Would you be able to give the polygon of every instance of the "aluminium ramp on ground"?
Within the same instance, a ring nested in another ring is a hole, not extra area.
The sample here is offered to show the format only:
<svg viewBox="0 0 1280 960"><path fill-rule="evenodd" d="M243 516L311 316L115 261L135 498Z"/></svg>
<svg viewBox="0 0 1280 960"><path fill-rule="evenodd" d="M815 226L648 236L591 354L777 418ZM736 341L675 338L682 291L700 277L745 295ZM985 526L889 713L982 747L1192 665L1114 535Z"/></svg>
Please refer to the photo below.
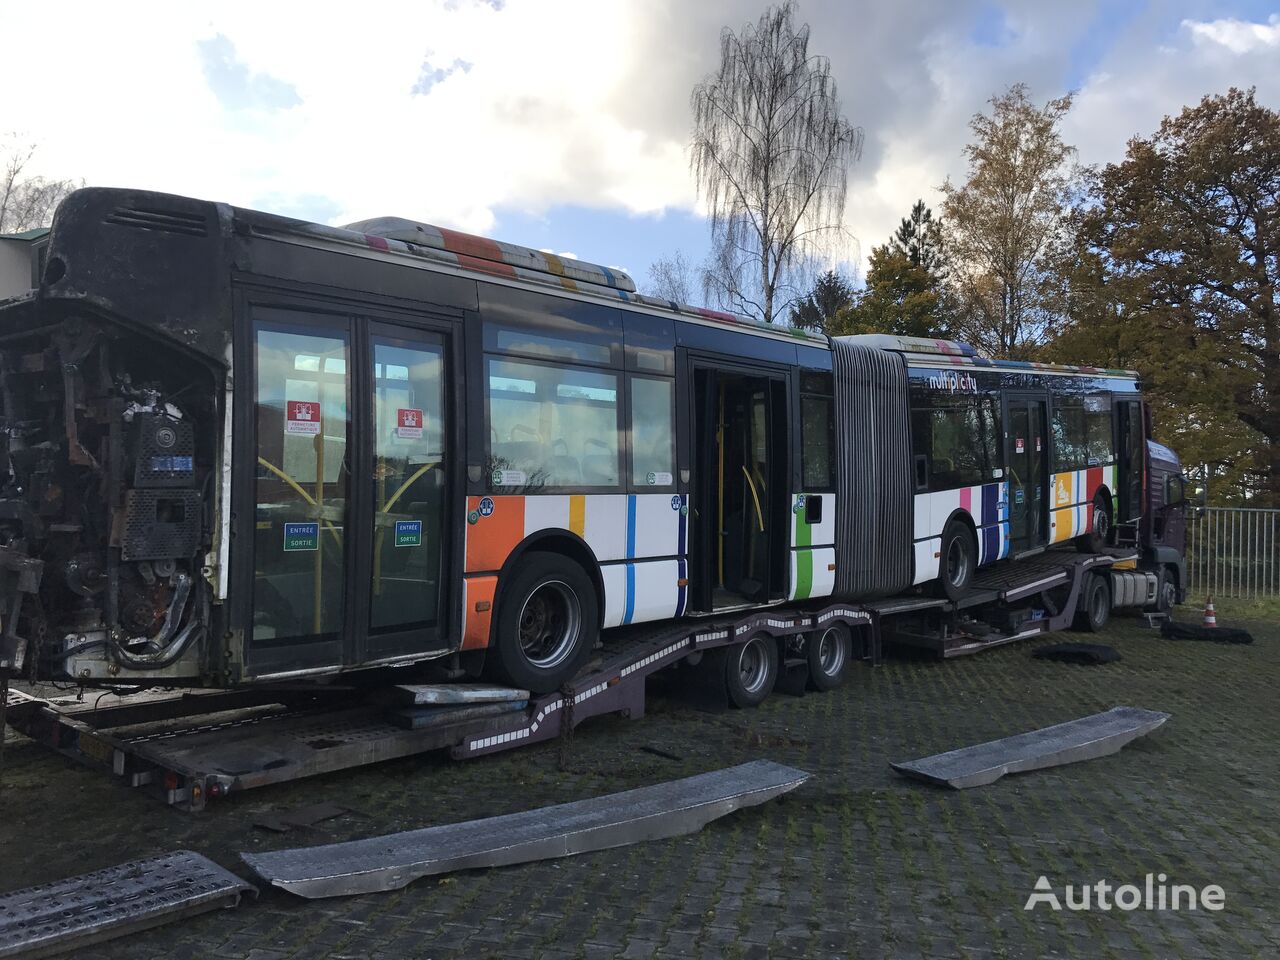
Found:
<svg viewBox="0 0 1280 960"><path fill-rule="evenodd" d="M121 864L104 870L0 895L0 957L38 957L67 952L212 910L237 906L243 892L256 894L256 888L201 855L188 851L177 851L166 855Z"/></svg>
<svg viewBox="0 0 1280 960"><path fill-rule="evenodd" d="M1092 759L1116 753L1135 738L1151 733L1168 721L1170 714L1133 707L1119 706L1107 711L1060 724L911 761L891 764L894 770L907 776L958 789L987 785L1010 773L1023 772Z"/></svg>
<svg viewBox="0 0 1280 960"><path fill-rule="evenodd" d="M303 897L318 898L395 890L425 876L466 869L501 866L571 855L695 832L711 821L741 808L758 805L796 788L810 778L808 773L763 759L700 775L600 797L491 818L463 822L337 844L242 855L245 862L267 882Z"/></svg>

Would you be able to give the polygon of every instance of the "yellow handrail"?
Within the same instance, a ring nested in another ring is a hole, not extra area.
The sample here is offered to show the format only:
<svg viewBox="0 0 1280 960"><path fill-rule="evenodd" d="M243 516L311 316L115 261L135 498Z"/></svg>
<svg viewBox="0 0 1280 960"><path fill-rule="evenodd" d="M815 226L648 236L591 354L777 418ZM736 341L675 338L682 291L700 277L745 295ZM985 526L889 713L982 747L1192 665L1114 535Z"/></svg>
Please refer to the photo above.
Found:
<svg viewBox="0 0 1280 960"><path fill-rule="evenodd" d="M760 531L763 532L765 528L759 497L749 472L744 463L742 470L750 489L755 506Z"/></svg>
<svg viewBox="0 0 1280 960"><path fill-rule="evenodd" d="M438 461L425 464L416 471L407 479L402 484L388 500L381 510L382 513L387 514L403 493L407 491L409 487L427 472L438 465Z"/></svg>
<svg viewBox="0 0 1280 960"><path fill-rule="evenodd" d="M270 471L285 482L306 501L309 505L314 507L318 506L316 500L309 494L291 477L281 469L272 464L260 455L257 462ZM328 529L340 545L341 537L337 529L331 521L323 518L318 518Z"/></svg>

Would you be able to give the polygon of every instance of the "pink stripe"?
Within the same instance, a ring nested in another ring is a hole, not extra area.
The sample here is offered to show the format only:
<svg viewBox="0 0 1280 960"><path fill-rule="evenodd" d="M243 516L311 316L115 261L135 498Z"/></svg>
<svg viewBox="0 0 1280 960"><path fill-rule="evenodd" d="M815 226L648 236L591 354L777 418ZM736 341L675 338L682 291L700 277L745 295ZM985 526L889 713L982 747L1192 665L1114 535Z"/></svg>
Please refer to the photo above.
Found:
<svg viewBox="0 0 1280 960"><path fill-rule="evenodd" d="M968 512L972 515L972 488L966 487L959 490L960 507Z"/></svg>

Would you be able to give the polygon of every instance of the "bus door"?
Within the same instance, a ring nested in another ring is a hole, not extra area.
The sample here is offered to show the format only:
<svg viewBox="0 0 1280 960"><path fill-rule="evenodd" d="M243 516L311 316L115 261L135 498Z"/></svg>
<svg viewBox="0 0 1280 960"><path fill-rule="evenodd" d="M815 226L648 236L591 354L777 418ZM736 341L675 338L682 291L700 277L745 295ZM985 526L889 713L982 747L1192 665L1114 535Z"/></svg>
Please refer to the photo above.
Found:
<svg viewBox="0 0 1280 960"><path fill-rule="evenodd" d="M324 670L430 651L440 645L439 619L445 550L445 344L442 335L306 310L254 308L254 432L252 444L254 517L251 626L246 639L246 661L253 676Z"/></svg>
<svg viewBox="0 0 1280 960"><path fill-rule="evenodd" d="M697 471L693 571L696 578L694 598L699 609L716 610L770 602L785 596L789 544L787 462L788 447L786 378L777 372L697 367L695 371L696 437L694 456Z"/></svg>
<svg viewBox="0 0 1280 960"><path fill-rule="evenodd" d="M1010 397L1006 406L1005 461L1007 465L1008 497L1008 512L1010 528L1010 554L1014 555L1043 547L1047 542L1047 478L1046 462L1048 445L1046 400Z"/></svg>
<svg viewBox="0 0 1280 960"><path fill-rule="evenodd" d="M439 334L380 324L371 326L364 368L369 379L365 392L373 403L362 421L369 424L369 438L361 452L372 471L364 479L369 498L361 512L361 557L369 563L367 571L361 570L354 583L368 586L359 597L359 625L355 635L365 637L364 649L356 652L358 662L372 662L441 648L440 615L445 602L446 490L447 457L445 343Z"/></svg>
<svg viewBox="0 0 1280 960"><path fill-rule="evenodd" d="M1116 400L1115 407L1119 435L1118 440L1119 466L1118 487L1119 511L1115 522L1126 523L1137 521L1141 517L1145 444L1144 439L1142 405L1141 400Z"/></svg>

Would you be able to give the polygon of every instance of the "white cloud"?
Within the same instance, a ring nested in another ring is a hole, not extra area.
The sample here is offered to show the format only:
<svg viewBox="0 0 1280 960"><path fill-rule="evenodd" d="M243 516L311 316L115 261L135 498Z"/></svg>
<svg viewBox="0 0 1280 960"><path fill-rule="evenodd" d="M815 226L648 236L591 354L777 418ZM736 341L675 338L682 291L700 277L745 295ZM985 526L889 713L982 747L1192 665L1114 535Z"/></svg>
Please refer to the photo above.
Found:
<svg viewBox="0 0 1280 960"><path fill-rule="evenodd" d="M1280 48L1280 14L1272 14L1267 24L1228 18L1204 22L1186 20L1182 22L1183 27L1189 30L1196 44L1210 43L1223 47L1235 54L1242 54L1261 49L1271 49Z"/></svg>
<svg viewBox="0 0 1280 960"><path fill-rule="evenodd" d="M121 5L68 0L60 5L55 56L47 43L9 43L0 64L5 100L0 132L16 129L40 144L39 166L46 175L172 191L339 223L379 215L403 216L481 233L493 228L496 210L514 208L538 215L559 204L595 206L635 214L696 208L688 166L689 90L716 62L721 25L738 28L764 8L760 0L521 0L292 4L230 0L204 8L167 2ZM1188 19L1168 7L1146 8L1118 27L1112 6L1008 0L999 12L980 0L853 5L844 0L802 0L801 16L812 24L811 51L831 56L847 116L867 130L865 157L851 172L845 223L866 254L886 239L917 197L938 204L936 188L947 176L962 177L968 118L994 93L1025 80L1037 101L1060 94L1074 76L1082 88L1065 130L1088 162L1119 159L1129 136L1150 134L1164 115L1231 85L1257 85L1262 103L1280 101L1280 20ZM0 36L47 37L47 13L36 3L0 6ZM1074 50L1091 42L1095 48L1082 69Z"/></svg>

